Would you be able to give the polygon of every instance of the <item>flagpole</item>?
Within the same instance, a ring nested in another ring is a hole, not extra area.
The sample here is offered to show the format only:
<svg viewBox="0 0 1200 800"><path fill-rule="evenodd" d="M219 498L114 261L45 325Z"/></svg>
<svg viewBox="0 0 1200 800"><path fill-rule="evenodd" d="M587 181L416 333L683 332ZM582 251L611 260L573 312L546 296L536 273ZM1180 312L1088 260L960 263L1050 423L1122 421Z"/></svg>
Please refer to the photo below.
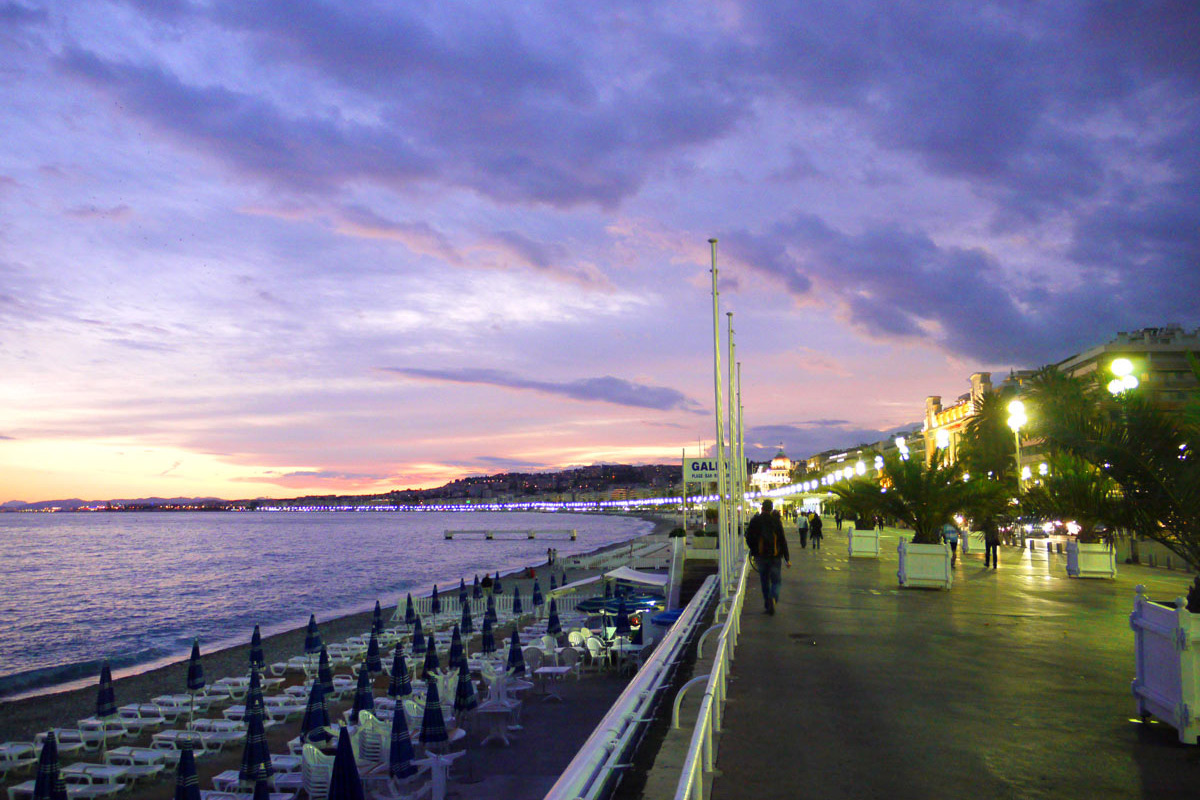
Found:
<svg viewBox="0 0 1200 800"><path fill-rule="evenodd" d="M713 307L715 428L716 435L715 450L718 472L718 485L717 490L719 573L723 599L727 598L729 593L728 581L730 553L727 538L728 511L726 506L727 484L724 450L723 404L721 378L721 354L719 316L719 302L717 256L717 238L709 238L711 252L711 288Z"/></svg>

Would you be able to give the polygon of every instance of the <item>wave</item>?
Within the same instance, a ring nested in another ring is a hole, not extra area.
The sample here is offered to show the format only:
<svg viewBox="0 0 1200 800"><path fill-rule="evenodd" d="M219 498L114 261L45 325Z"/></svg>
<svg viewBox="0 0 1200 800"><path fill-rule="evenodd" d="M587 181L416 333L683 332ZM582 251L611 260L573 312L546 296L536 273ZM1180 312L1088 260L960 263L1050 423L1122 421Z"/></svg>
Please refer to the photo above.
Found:
<svg viewBox="0 0 1200 800"><path fill-rule="evenodd" d="M0 677L0 698L8 699L16 695L36 694L38 690L52 688L62 690L85 684L90 680L98 680L103 659L95 658L28 670ZM130 667L146 666L170 654L159 647L115 656L107 660L114 672Z"/></svg>

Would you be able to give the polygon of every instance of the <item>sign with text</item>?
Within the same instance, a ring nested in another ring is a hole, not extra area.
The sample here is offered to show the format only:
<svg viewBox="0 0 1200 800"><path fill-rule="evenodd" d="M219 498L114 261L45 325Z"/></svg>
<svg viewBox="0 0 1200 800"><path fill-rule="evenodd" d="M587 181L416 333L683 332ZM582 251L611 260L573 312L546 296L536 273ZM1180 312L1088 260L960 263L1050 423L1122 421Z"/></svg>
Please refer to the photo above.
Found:
<svg viewBox="0 0 1200 800"><path fill-rule="evenodd" d="M696 458L684 458L683 463L683 480L688 483L718 482L718 460L714 457L705 458L698 457ZM725 461L725 468L728 474L730 467L729 461Z"/></svg>

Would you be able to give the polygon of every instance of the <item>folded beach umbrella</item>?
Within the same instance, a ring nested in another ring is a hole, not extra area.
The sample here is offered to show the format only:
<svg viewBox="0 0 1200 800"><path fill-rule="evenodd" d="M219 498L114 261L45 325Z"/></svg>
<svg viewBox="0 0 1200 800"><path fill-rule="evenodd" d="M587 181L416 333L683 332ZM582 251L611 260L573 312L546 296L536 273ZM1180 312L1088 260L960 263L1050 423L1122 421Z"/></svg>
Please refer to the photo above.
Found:
<svg viewBox="0 0 1200 800"><path fill-rule="evenodd" d="M558 613L556 598L551 598L549 605L549 612L547 620L547 633L556 636L562 633L561 622Z"/></svg>
<svg viewBox="0 0 1200 800"><path fill-rule="evenodd" d="M430 680L427 685L427 692L420 733L420 741L427 746L448 741L443 711L438 691L436 680Z"/></svg>
<svg viewBox="0 0 1200 800"><path fill-rule="evenodd" d="M612 585L608 581L604 581L604 596L606 599L612 597Z"/></svg>
<svg viewBox="0 0 1200 800"><path fill-rule="evenodd" d="M203 689L206 685L199 647L198 639L194 639L191 653L188 664L186 686L191 699L191 703L189 711L189 720L194 716L194 705L195 693Z"/></svg>
<svg viewBox="0 0 1200 800"><path fill-rule="evenodd" d="M394 654L392 668L387 693L388 697L399 698L412 694L411 680L407 663L401 647L397 646Z"/></svg>
<svg viewBox="0 0 1200 800"><path fill-rule="evenodd" d="M249 654L249 665L251 670L262 671L265 666L265 660L260 629L256 623L252 636Z"/></svg>
<svg viewBox="0 0 1200 800"><path fill-rule="evenodd" d="M184 744L180 753L177 770L174 800L200 800L199 782L193 750L190 744Z"/></svg>
<svg viewBox="0 0 1200 800"><path fill-rule="evenodd" d="M619 598L616 614L615 625L615 635L620 636L626 636L630 634L631 630L626 602L624 596Z"/></svg>
<svg viewBox="0 0 1200 800"><path fill-rule="evenodd" d="M440 668L440 661L437 653L435 640L433 634L430 634L427 639L425 656L423 667L423 678L430 683L433 679L432 673Z"/></svg>
<svg viewBox="0 0 1200 800"><path fill-rule="evenodd" d="M334 689L333 682L333 675L330 661L326 647L322 645L320 652L316 682L321 684L325 697L327 697L332 694Z"/></svg>
<svg viewBox="0 0 1200 800"><path fill-rule="evenodd" d="M533 585L531 603L535 608L539 608L544 605L544 599L541 591L539 582L535 578Z"/></svg>
<svg viewBox="0 0 1200 800"><path fill-rule="evenodd" d="M493 593L498 594L502 593L503 589L499 573L497 570L493 584Z"/></svg>
<svg viewBox="0 0 1200 800"><path fill-rule="evenodd" d="M102 664L98 687L95 717L102 722L113 719L117 716L117 710L109 663L106 659ZM106 727L102 726L101 747L101 758L106 750L107 738Z"/></svg>
<svg viewBox="0 0 1200 800"><path fill-rule="evenodd" d="M485 616L482 628L482 632L481 651L488 656L495 652L496 646L492 624L491 620Z"/></svg>
<svg viewBox="0 0 1200 800"><path fill-rule="evenodd" d="M265 703L262 689L260 673L256 670L252 670L250 674L248 689L245 704L248 713L253 711L258 713L261 717L265 718Z"/></svg>
<svg viewBox="0 0 1200 800"><path fill-rule="evenodd" d="M300 738L302 743L320 743L330 739L331 735L327 729L330 725L330 721L323 684L318 680L313 682L304 716L301 723Z"/></svg>
<svg viewBox="0 0 1200 800"><path fill-rule="evenodd" d="M415 755L407 722L402 710L399 710L393 722L391 732L389 754L389 774L397 780L403 780L417 773L418 769L413 763Z"/></svg>
<svg viewBox="0 0 1200 800"><path fill-rule="evenodd" d="M269 781L260 778L255 781L251 800L270 800L271 792Z"/></svg>
<svg viewBox="0 0 1200 800"><path fill-rule="evenodd" d="M496 624L498 618L495 605L495 599L494 594L490 594L487 598L484 617L486 621Z"/></svg>
<svg viewBox="0 0 1200 800"><path fill-rule="evenodd" d="M519 584L514 584L513 591L512 614L515 616L520 616L523 612L523 607Z"/></svg>
<svg viewBox="0 0 1200 800"><path fill-rule="evenodd" d="M431 612L434 616L441 612L441 604L437 586L435 583L431 595Z"/></svg>
<svg viewBox="0 0 1200 800"><path fill-rule="evenodd" d="M381 635L384 629L384 625L381 605L378 599L375 602L373 611L372 632L377 635Z"/></svg>
<svg viewBox="0 0 1200 800"><path fill-rule="evenodd" d="M365 711L373 711L374 707L373 695L369 672L366 666L362 665L359 670L358 679L349 720L351 724L357 724L360 712Z"/></svg>
<svg viewBox="0 0 1200 800"><path fill-rule="evenodd" d="M262 713L248 701L245 716L246 730L241 767L238 774L239 785L245 792L251 790L255 781L268 779L273 772L266 738Z"/></svg>
<svg viewBox="0 0 1200 800"><path fill-rule="evenodd" d="M404 620L407 625L411 626L417 618L411 593L408 593L406 598L405 615Z"/></svg>
<svg viewBox="0 0 1200 800"><path fill-rule="evenodd" d="M554 574L551 572L550 577L549 590L552 592L556 590L557 586Z"/></svg>
<svg viewBox="0 0 1200 800"><path fill-rule="evenodd" d="M461 606L465 607L468 601L468 594L464 578L460 578L460 584L458 596L459 600Z"/></svg>
<svg viewBox="0 0 1200 800"><path fill-rule="evenodd" d="M461 631L463 635L468 636L474 632L474 627L471 612L471 608L469 603L465 603L462 607L462 611L460 625Z"/></svg>
<svg viewBox="0 0 1200 800"><path fill-rule="evenodd" d="M331 800L364 800L364 791L355 758L348 729L343 727L340 734L332 769L327 798Z"/></svg>
<svg viewBox="0 0 1200 800"><path fill-rule="evenodd" d="M55 734L52 730L47 734L39 757L33 795L34 800L67 800L67 791L65 781L60 771L57 741Z"/></svg>
<svg viewBox="0 0 1200 800"><path fill-rule="evenodd" d="M525 675L525 663L520 644L518 633L514 628L511 637L506 667L508 671L516 675Z"/></svg>
<svg viewBox="0 0 1200 800"><path fill-rule="evenodd" d="M382 672L382 663L378 638L373 630L369 639L367 652L365 659L365 665L369 672L374 673Z"/></svg>
<svg viewBox="0 0 1200 800"><path fill-rule="evenodd" d="M462 639L458 625L454 625L447 663L449 668L454 669L458 669L459 665L466 663L464 648Z"/></svg>
<svg viewBox="0 0 1200 800"><path fill-rule="evenodd" d="M322 649L322 641L315 618L315 614L310 614L310 619L308 623L304 647L305 653L316 654Z"/></svg>
<svg viewBox="0 0 1200 800"><path fill-rule="evenodd" d="M475 574L472 592L473 599L479 599L483 597L483 591L478 574Z"/></svg>
<svg viewBox="0 0 1200 800"><path fill-rule="evenodd" d="M411 653L415 656L423 656L426 651L426 641L423 632L420 618L418 617L413 628L412 639L410 647Z"/></svg>
<svg viewBox="0 0 1200 800"><path fill-rule="evenodd" d="M454 710L461 719L462 714L476 708L479 704L477 694L473 682L471 681L469 669L465 661L459 667L454 704Z"/></svg>

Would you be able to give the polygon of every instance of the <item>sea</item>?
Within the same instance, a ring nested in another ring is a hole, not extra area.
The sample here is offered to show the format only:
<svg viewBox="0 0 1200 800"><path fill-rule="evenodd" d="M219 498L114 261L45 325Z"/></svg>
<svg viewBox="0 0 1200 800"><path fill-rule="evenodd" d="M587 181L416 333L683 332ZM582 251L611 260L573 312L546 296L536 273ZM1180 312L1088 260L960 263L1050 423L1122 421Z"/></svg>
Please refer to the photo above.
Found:
<svg viewBox="0 0 1200 800"><path fill-rule="evenodd" d="M12 699L94 683L101 659L108 659L116 675L147 670L185 658L196 636L205 652L248 642L255 623L267 635L303 626L311 613L320 621L372 609L377 598L385 608L403 600L404 596L457 587L461 577L470 585L476 574L516 571L545 562L547 546L556 548L560 558L647 535L654 523L635 517L557 512L256 512L0 513L0 698ZM515 533L489 540L480 535L445 539L445 530L577 530L578 538L528 539Z"/></svg>

